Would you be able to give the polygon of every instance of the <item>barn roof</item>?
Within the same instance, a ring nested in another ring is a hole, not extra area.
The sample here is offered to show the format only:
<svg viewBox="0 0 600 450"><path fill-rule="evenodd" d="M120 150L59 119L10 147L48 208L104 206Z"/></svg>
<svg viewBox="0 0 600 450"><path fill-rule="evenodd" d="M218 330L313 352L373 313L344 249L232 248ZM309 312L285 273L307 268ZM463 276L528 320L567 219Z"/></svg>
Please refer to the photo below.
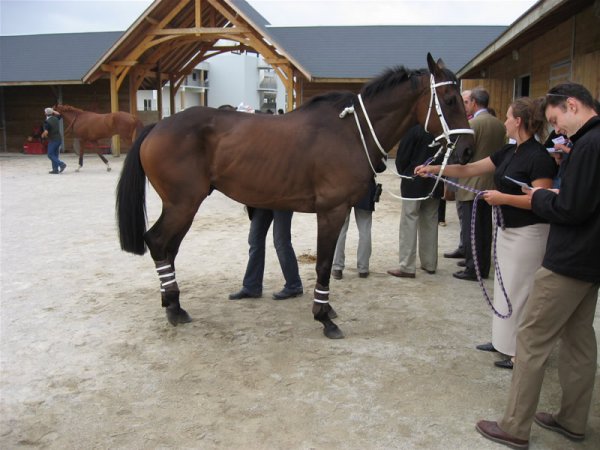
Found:
<svg viewBox="0 0 600 450"><path fill-rule="evenodd" d="M0 36L0 85L63 84L82 84L82 79L90 68L123 33L119 32L97 32L93 33L80 33L10 36Z"/></svg>
<svg viewBox="0 0 600 450"><path fill-rule="evenodd" d="M310 81L366 81L388 67L399 65L416 68L424 66L427 52L444 60L451 70L456 71L483 49L507 28L503 26L366 26L274 27L245 0L155 0L125 32L81 33L0 37L0 85L31 84L64 84L89 83L113 73L119 86L128 73L136 78L136 86L143 89L156 88L156 76L160 73L162 82L179 79L193 69L199 62L219 53L236 49L258 51L272 66L284 69L294 67ZM238 42L227 50L219 46L228 37Z"/></svg>
<svg viewBox="0 0 600 450"><path fill-rule="evenodd" d="M456 71L460 68L508 27L502 26L322 26L318 27L269 27L265 30L278 47L284 48L314 79L352 79L367 80L379 74L384 68L402 64L409 68L417 68L425 66L427 53L430 52L436 59L441 57L452 71Z"/></svg>

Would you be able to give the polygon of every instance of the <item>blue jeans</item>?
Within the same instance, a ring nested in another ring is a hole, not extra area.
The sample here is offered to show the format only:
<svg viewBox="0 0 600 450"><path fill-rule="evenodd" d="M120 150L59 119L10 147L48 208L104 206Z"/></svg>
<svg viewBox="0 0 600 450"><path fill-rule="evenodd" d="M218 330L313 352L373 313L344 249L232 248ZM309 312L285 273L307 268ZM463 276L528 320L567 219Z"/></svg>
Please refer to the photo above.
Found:
<svg viewBox="0 0 600 450"><path fill-rule="evenodd" d="M276 211L256 208L253 212L248 240L249 246L249 259L243 281L243 288L249 293L258 295L262 294L265 259L265 252L266 236L272 222L273 224L273 238L276 251L285 281L285 289L295 291L302 289L302 283L300 278L297 260L291 241L291 229L292 211Z"/></svg>
<svg viewBox="0 0 600 450"><path fill-rule="evenodd" d="M59 159L59 153L61 141L49 141L47 149L47 157L51 160L52 166L52 171L58 171L59 168L65 164Z"/></svg>

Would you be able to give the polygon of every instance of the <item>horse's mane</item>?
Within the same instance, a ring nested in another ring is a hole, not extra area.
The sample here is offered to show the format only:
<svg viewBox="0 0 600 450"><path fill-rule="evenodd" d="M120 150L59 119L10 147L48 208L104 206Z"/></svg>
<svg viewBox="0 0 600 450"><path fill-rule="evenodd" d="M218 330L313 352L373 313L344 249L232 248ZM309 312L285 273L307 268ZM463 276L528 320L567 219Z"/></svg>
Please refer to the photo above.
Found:
<svg viewBox="0 0 600 450"><path fill-rule="evenodd" d="M85 112L85 111L79 108L77 108L73 106L65 104L61 104L56 106L66 112Z"/></svg>
<svg viewBox="0 0 600 450"><path fill-rule="evenodd" d="M396 67L385 70L381 75L364 85L361 91L361 95L365 98L372 97L384 91L395 87L400 84L410 80L412 81L412 87L415 88L418 86L418 77L428 74L430 72L425 69L420 69L412 70L408 69L403 66L396 66Z"/></svg>

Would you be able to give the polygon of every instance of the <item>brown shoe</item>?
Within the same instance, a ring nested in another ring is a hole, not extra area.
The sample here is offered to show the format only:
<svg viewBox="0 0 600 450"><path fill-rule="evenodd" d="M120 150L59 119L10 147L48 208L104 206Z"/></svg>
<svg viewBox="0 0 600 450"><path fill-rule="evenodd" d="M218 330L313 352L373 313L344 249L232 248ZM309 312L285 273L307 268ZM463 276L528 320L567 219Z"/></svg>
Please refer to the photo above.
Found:
<svg viewBox="0 0 600 450"><path fill-rule="evenodd" d="M576 441L580 441L584 439L584 434L573 433L566 429L556 422L551 414L543 412L537 412L534 417L534 421L540 426L549 430L554 431L565 436L570 439Z"/></svg>
<svg viewBox="0 0 600 450"><path fill-rule="evenodd" d="M528 449L530 441L517 438L501 430L496 421L491 421L481 420L476 425L476 430L486 438L495 442L517 449Z"/></svg>
<svg viewBox="0 0 600 450"><path fill-rule="evenodd" d="M387 273L391 275L396 277L407 278L415 278L415 274L411 273L405 272L399 269L392 269L387 271Z"/></svg>

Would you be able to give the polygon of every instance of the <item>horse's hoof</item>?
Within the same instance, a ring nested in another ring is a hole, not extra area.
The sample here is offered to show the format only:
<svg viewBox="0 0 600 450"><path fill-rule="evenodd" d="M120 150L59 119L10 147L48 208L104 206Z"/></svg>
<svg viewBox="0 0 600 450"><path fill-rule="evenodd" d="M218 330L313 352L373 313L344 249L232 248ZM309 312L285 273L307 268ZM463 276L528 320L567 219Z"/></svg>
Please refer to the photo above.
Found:
<svg viewBox="0 0 600 450"><path fill-rule="evenodd" d="M344 335L340 328L336 325L332 323L329 324L324 326L323 333L324 331L325 336L331 339L340 339L344 338Z"/></svg>
<svg viewBox="0 0 600 450"><path fill-rule="evenodd" d="M79 172L81 168L81 167L80 167L75 170L77 172Z"/></svg>
<svg viewBox="0 0 600 450"><path fill-rule="evenodd" d="M166 311L167 319L171 325L176 326L179 324L183 324L191 322L192 320L191 316L182 308L178 308L174 310L167 308Z"/></svg>
<svg viewBox="0 0 600 450"><path fill-rule="evenodd" d="M332 307L328 313L328 318L331 320L336 319L338 316L336 312Z"/></svg>
<svg viewBox="0 0 600 450"><path fill-rule="evenodd" d="M110 172L112 170L111 167L107 167L107 171Z"/></svg>

